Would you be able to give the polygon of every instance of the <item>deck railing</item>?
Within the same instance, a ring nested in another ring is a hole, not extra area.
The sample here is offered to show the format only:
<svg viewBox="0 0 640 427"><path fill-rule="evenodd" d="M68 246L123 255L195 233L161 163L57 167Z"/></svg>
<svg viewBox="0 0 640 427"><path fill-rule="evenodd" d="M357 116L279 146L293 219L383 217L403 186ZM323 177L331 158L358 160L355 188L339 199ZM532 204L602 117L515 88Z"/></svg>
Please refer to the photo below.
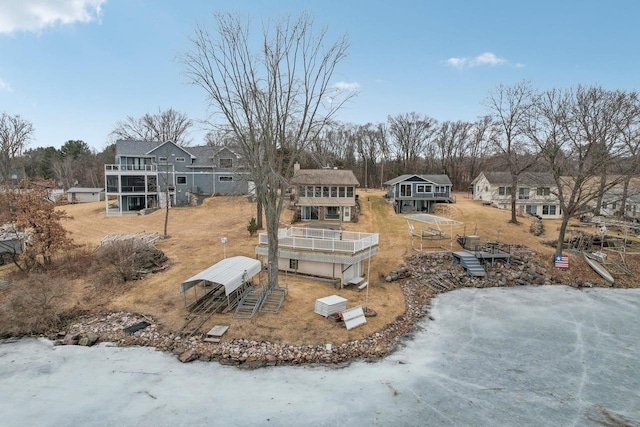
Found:
<svg viewBox="0 0 640 427"><path fill-rule="evenodd" d="M344 231L294 227L279 230L278 237L278 243L280 247L306 250L326 252L356 253L378 244L379 236L377 233L368 233ZM259 238L259 244L264 245L268 245L268 237L267 233L260 233Z"/></svg>
<svg viewBox="0 0 640 427"><path fill-rule="evenodd" d="M119 164L105 164L105 171L157 171L157 165L139 165L127 164L123 165Z"/></svg>

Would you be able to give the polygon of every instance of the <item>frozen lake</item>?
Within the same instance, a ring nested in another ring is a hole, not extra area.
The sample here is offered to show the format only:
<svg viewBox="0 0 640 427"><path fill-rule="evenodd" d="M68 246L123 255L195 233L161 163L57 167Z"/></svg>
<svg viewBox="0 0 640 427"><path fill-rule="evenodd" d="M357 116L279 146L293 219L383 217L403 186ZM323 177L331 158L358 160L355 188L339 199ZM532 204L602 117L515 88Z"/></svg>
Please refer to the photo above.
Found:
<svg viewBox="0 0 640 427"><path fill-rule="evenodd" d="M527 287L523 288L464 289L444 294L434 300L432 315L436 320L427 321L407 346L379 363L355 363L344 369L317 367L277 367L248 371L212 363L195 362L181 365L173 356L145 348L86 347L54 347L46 340L28 340L0 344L0 425L17 426L167 426L190 425L250 426L335 425L381 426L468 425L569 426L600 425L608 416L640 426L640 290L591 289L581 291L566 287Z"/></svg>

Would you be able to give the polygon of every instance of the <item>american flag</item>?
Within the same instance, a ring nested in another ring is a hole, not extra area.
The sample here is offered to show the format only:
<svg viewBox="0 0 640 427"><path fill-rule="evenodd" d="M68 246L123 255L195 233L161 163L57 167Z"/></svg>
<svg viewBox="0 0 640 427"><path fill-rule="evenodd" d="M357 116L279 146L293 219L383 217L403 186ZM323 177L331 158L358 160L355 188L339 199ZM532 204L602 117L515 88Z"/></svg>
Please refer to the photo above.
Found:
<svg viewBox="0 0 640 427"><path fill-rule="evenodd" d="M568 269L569 267L569 261L568 256L566 256L556 255L554 259L555 263L555 267L559 269Z"/></svg>

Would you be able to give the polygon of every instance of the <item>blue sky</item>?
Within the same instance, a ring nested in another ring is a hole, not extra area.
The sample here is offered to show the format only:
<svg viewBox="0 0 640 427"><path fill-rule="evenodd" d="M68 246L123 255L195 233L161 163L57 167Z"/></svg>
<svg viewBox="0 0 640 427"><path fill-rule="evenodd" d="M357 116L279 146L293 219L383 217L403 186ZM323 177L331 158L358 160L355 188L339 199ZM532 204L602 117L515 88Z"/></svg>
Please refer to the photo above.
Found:
<svg viewBox="0 0 640 427"><path fill-rule="evenodd" d="M314 15L317 24L326 25L333 40L346 32L351 41L347 59L338 67L334 82L357 85L360 94L340 112L337 119L358 124L384 122L388 116L415 111L442 120L473 120L487 111L482 103L489 91L501 83L510 84L526 79L541 89L597 84L609 89L637 90L640 76L640 2L629 0L592 1L542 0L524 2L493 0L404 1L264 0L203 1L135 0L0 0L0 112L20 115L34 124L36 137L29 147L60 146L69 139L81 139L99 151L106 146L109 134L117 121L172 107L194 119L203 119L206 111L203 91L187 84L176 57L189 48L188 40L196 23L212 23L211 16L214 11L235 11L258 20L307 11ZM192 133L193 144L201 144L205 130L195 129Z"/></svg>

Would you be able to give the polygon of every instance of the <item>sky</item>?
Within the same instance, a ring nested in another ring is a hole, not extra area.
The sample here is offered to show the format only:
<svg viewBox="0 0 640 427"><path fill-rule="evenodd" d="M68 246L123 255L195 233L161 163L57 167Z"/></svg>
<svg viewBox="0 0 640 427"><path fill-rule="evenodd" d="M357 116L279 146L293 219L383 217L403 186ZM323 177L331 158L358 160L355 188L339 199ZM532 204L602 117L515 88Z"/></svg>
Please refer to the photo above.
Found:
<svg viewBox="0 0 640 427"><path fill-rule="evenodd" d="M529 2L494 0L477 1L461 0L422 1L248 0L218 1L196 0L0 0L0 113L17 114L34 124L34 139L27 148L53 146L58 148L69 140L82 140L100 152L109 142L109 135L118 121L171 108L183 112L199 124L207 117L206 98L202 89L188 84L178 57L191 49L189 38L197 24L213 27L213 12L235 12L259 22L308 11L318 25L327 27L330 42L346 34L350 41L347 58L337 67L332 84L356 89L358 94L337 114L336 119L357 124L386 122L388 116L416 112L440 120L473 120L488 112L482 101L500 84L510 85L526 79L539 89L566 88L577 85L600 85L608 89L638 90L640 74L640 27L636 22L640 12L640 2L633 0L592 1L544 0ZM192 145L204 144L205 125L198 125L191 133Z"/></svg>

